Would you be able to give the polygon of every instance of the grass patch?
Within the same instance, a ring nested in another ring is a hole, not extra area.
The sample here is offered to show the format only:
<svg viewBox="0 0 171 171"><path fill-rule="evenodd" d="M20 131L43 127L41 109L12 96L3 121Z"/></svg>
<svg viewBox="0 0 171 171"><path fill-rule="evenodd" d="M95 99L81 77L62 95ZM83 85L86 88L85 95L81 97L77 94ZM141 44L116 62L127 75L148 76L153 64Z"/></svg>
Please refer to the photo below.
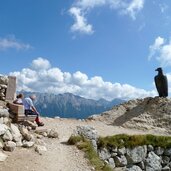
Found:
<svg viewBox="0 0 171 171"><path fill-rule="evenodd" d="M93 147L90 141L89 141L83 137L81 136L71 136L68 141L68 144L71 145L76 145L78 149L79 149L85 152L86 159L87 158L88 158L91 164L95 169L97 171L112 171L112 169L101 160L96 152Z"/></svg>
<svg viewBox="0 0 171 171"><path fill-rule="evenodd" d="M155 147L160 147L167 148L171 147L171 137L167 136L158 136L149 134L145 135L132 135L121 134L117 135L104 137L100 137L98 141L98 146L99 148L103 147L110 148L120 147L118 148L124 147L128 147L130 148L143 145L153 145Z"/></svg>

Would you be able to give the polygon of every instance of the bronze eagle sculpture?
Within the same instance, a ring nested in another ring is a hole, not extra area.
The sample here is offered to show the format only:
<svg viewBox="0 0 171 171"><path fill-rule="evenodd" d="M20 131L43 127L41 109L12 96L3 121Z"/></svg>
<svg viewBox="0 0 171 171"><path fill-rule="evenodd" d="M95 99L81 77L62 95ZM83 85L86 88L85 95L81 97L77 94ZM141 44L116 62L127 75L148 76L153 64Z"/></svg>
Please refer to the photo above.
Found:
<svg viewBox="0 0 171 171"><path fill-rule="evenodd" d="M167 97L168 95L168 82L167 78L163 73L163 71L161 67L158 68L154 71L158 71L158 75L155 76L154 79L157 91L158 91L159 97Z"/></svg>

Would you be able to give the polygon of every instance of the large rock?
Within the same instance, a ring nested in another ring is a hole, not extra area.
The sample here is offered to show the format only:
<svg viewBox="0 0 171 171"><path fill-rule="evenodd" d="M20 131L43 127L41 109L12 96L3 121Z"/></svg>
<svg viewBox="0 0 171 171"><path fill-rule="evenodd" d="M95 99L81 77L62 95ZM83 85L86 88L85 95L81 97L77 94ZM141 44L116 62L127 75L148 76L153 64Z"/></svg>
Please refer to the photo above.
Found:
<svg viewBox="0 0 171 171"><path fill-rule="evenodd" d="M89 125L85 126L77 126L77 133L80 135L82 135L90 140L97 140L99 136L98 135L96 130L91 126L87 126Z"/></svg>
<svg viewBox="0 0 171 171"><path fill-rule="evenodd" d="M9 117L9 113L7 109L1 109L0 107L0 117Z"/></svg>
<svg viewBox="0 0 171 171"><path fill-rule="evenodd" d="M16 142L21 142L22 136L18 128L18 127L13 124L11 124L11 132L13 136L13 140Z"/></svg>
<svg viewBox="0 0 171 171"><path fill-rule="evenodd" d="M138 166L134 165L131 167L126 169L126 171L142 171L142 169Z"/></svg>
<svg viewBox="0 0 171 171"><path fill-rule="evenodd" d="M123 155L122 154L119 158L119 156L115 156L114 159L115 163L117 167L123 167L127 165L127 160L125 156Z"/></svg>
<svg viewBox="0 0 171 171"><path fill-rule="evenodd" d="M3 136L4 141L12 141L13 137L10 131L8 129Z"/></svg>
<svg viewBox="0 0 171 171"><path fill-rule="evenodd" d="M0 148L2 149L4 146L4 142L1 136L0 139Z"/></svg>
<svg viewBox="0 0 171 171"><path fill-rule="evenodd" d="M9 80L7 76L0 76L0 84L2 84L3 86L3 84L7 85L8 84L8 80Z"/></svg>
<svg viewBox="0 0 171 171"><path fill-rule="evenodd" d="M7 126L4 124L0 124L0 135L4 135L7 130L9 129L8 126Z"/></svg>
<svg viewBox="0 0 171 171"><path fill-rule="evenodd" d="M171 148L167 148L169 149L165 149L164 154L164 155L169 156L171 156Z"/></svg>
<svg viewBox="0 0 171 171"><path fill-rule="evenodd" d="M111 156L111 155L107 149L106 148L102 148L104 149L99 150L99 157L103 160L108 160Z"/></svg>
<svg viewBox="0 0 171 171"><path fill-rule="evenodd" d="M128 163L133 164L134 164L138 163L142 161L146 158L147 154L147 146L145 145L143 146L139 146L132 149L130 148L127 149L127 153L126 155L128 162Z"/></svg>
<svg viewBox="0 0 171 171"><path fill-rule="evenodd" d="M146 171L160 171L162 169L161 162L161 158L158 156L153 152L149 152L148 156L146 160L146 165L145 163L146 167Z"/></svg>
<svg viewBox="0 0 171 171"><path fill-rule="evenodd" d="M48 135L48 138L58 138L58 134L56 130L55 129L51 129L48 133L47 137Z"/></svg>
<svg viewBox="0 0 171 171"><path fill-rule="evenodd" d="M22 147L27 148L31 148L35 143L36 142L28 141L23 141L23 143Z"/></svg>
<svg viewBox="0 0 171 171"><path fill-rule="evenodd" d="M5 161L8 156L1 151L0 152L0 162L1 162Z"/></svg>
<svg viewBox="0 0 171 171"><path fill-rule="evenodd" d="M41 145L36 145L35 147L35 151L41 155L47 151L47 148L45 146Z"/></svg>
<svg viewBox="0 0 171 171"><path fill-rule="evenodd" d="M16 143L15 143L12 141L8 141L7 143L6 141L3 149L6 151L10 151L10 152L14 151L14 150L16 147Z"/></svg>
<svg viewBox="0 0 171 171"><path fill-rule="evenodd" d="M19 128L20 131L22 135L25 140L29 141L33 138L32 137L29 132L28 129L23 126Z"/></svg>
<svg viewBox="0 0 171 171"><path fill-rule="evenodd" d="M110 158L109 160L109 164L111 168L115 168L115 163L113 158Z"/></svg>

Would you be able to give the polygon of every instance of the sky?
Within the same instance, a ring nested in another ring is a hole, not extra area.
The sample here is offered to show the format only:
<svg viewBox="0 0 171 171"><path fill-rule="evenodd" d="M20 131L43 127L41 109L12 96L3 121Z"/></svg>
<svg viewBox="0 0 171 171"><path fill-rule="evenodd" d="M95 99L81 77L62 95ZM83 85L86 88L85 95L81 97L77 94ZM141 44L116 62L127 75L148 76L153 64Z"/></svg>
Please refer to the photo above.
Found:
<svg viewBox="0 0 171 171"><path fill-rule="evenodd" d="M17 77L17 90L33 91L59 94L69 92L86 98L97 99L103 98L110 100L116 98L131 99L157 95L156 89L154 83L155 69L161 67L167 76L169 85L169 97L171 92L171 0L69 0L17 0L13 1L9 0L0 0L0 74L5 75L12 75Z"/></svg>

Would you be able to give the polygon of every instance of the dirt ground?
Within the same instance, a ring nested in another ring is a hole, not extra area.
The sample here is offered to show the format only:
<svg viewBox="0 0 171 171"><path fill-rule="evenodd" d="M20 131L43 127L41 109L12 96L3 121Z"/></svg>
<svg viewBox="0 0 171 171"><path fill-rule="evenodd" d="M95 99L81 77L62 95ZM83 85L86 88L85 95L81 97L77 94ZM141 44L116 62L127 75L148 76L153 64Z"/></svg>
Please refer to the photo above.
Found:
<svg viewBox="0 0 171 171"><path fill-rule="evenodd" d="M72 134L74 129L76 129L76 126L83 125L91 125L97 130L99 135L104 136L118 134L122 133L131 134L145 134L149 133L156 134L166 134L165 130L150 130L146 131L130 129L123 128L118 126L106 125L105 123L98 121L89 121L81 120L63 119L41 118L45 124L44 128L55 128L59 135L59 139L55 139L43 138L44 142L46 143L47 151L42 155L40 155L34 151L34 148L29 149L21 148L17 148L12 152L5 152L9 155L6 161L0 163L0 171L90 171L94 169L90 166L88 162L85 158L83 152L78 150L75 146L67 146L66 142ZM38 128L41 129L43 128Z"/></svg>

